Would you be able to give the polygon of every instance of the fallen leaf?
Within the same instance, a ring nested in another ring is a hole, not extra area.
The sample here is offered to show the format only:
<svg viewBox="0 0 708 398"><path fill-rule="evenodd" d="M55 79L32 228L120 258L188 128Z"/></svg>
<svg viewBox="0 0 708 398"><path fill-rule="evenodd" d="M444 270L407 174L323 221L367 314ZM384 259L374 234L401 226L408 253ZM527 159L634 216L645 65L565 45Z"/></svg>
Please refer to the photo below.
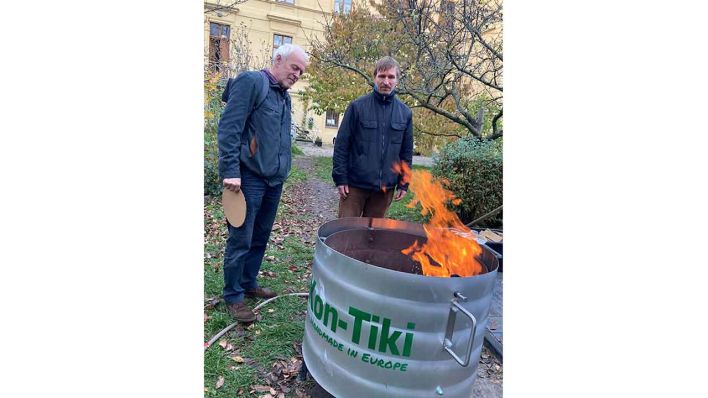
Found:
<svg viewBox="0 0 708 398"><path fill-rule="evenodd" d="M270 313L272 313L276 310L272 309L268 309L269 314Z"/></svg>
<svg viewBox="0 0 708 398"><path fill-rule="evenodd" d="M271 389L271 387L269 386L260 385L256 385L252 387L252 390L258 392L269 392Z"/></svg>
<svg viewBox="0 0 708 398"><path fill-rule="evenodd" d="M220 299L219 297L210 297L205 299L205 309L213 308L215 306L219 303Z"/></svg>
<svg viewBox="0 0 708 398"><path fill-rule="evenodd" d="M224 384L225 380L223 376L219 376L215 386L217 390L218 389L221 388Z"/></svg>
<svg viewBox="0 0 708 398"><path fill-rule="evenodd" d="M231 356L231 359L238 363L244 363L244 361L243 357L236 355L235 356Z"/></svg>
<svg viewBox="0 0 708 398"><path fill-rule="evenodd" d="M218 344L223 348L226 348L228 344L228 341L225 339L221 339Z"/></svg>

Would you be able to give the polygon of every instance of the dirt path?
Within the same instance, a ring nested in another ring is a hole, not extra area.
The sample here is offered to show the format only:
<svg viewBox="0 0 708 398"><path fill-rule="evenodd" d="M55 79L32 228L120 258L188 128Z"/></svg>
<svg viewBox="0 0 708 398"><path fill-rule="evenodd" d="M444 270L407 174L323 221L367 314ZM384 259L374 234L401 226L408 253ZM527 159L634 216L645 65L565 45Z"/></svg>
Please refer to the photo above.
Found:
<svg viewBox="0 0 708 398"><path fill-rule="evenodd" d="M314 250L317 230L321 225L328 221L336 218L337 210L338 196L334 187L316 176L312 157L306 156L293 157L294 166L303 171L307 177L306 181L288 184L283 192L280 205L279 216L274 224L271 242L279 245L284 237L293 235L298 236L301 242Z"/></svg>
<svg viewBox="0 0 708 398"><path fill-rule="evenodd" d="M312 156L300 156L293 159L294 165L305 172L308 177L304 184L298 184L298 188L301 189L300 197L306 202L303 204L304 210L314 215L323 223L337 217L338 199L338 195L333 183L326 182L315 176L315 170Z"/></svg>

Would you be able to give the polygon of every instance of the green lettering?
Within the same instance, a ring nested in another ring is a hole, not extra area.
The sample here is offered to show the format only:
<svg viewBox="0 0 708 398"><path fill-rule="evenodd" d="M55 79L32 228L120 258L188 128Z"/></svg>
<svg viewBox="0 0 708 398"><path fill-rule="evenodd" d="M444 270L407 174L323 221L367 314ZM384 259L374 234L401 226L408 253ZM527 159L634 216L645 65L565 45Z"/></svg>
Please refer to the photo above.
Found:
<svg viewBox="0 0 708 398"><path fill-rule="evenodd" d="M370 323L370 332L368 342L368 348L374 350L376 347L376 343L378 332L378 326L372 323Z"/></svg>
<svg viewBox="0 0 708 398"><path fill-rule="evenodd" d="M322 316L323 308L323 302L321 298L317 295L315 297L314 307L314 311L315 317L319 320L321 320Z"/></svg>
<svg viewBox="0 0 708 398"><path fill-rule="evenodd" d="M402 364L401 367L401 371L404 372L407 370L407 366L408 364L406 363L404 364Z"/></svg>
<svg viewBox="0 0 708 398"><path fill-rule="evenodd" d="M323 322L326 327L330 318L330 314L332 315L331 319L331 324L330 328L332 332L336 332L336 328L338 323L338 313L336 309L328 304L325 304L324 313L324 317Z"/></svg>
<svg viewBox="0 0 708 398"><path fill-rule="evenodd" d="M369 321L371 318L371 314L365 312L358 309L354 307L349 307L348 313L354 317L354 325L352 335L352 343L359 344L361 329L362 321L364 320Z"/></svg>
<svg viewBox="0 0 708 398"><path fill-rule="evenodd" d="M396 342L402 333L400 331L396 331L389 335L391 322L389 318L384 318L379 345L379 352L386 353L387 346L391 354L395 355L399 355L398 347L396 346ZM375 348L370 345L370 348Z"/></svg>
<svg viewBox="0 0 708 398"><path fill-rule="evenodd" d="M406 332L405 337L403 351L402 355L405 357L410 357L412 345L413 337L413 333ZM411 322L407 323L407 329L412 330L415 328L415 323Z"/></svg>
<svg viewBox="0 0 708 398"><path fill-rule="evenodd" d="M361 358L362 361L367 362L369 361L369 356L371 356L367 353L364 353Z"/></svg>

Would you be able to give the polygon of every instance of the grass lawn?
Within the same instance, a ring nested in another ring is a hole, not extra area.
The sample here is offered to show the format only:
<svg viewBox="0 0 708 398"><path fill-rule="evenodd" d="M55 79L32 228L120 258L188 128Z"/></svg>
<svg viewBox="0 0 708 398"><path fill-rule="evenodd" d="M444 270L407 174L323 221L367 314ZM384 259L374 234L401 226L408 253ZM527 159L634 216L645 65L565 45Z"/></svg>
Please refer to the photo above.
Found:
<svg viewBox="0 0 708 398"><path fill-rule="evenodd" d="M306 311L306 297L289 296L276 299L259 310L261 320L247 327L237 326L206 350L204 360L204 377L205 397L260 397L266 393L263 386L275 386L276 393L289 389L278 389L277 384L291 385L299 367L297 345L301 343L304 331L304 318ZM205 243L204 276L205 313L204 336L205 342L234 321L227 312L222 300L223 276L222 266L224 245L227 235L222 207L218 198L212 198L205 206ZM288 293L307 292L313 253L311 245L306 245L299 236L281 234L276 229L287 211L287 206L281 206L259 278L262 285L273 289L281 294ZM286 186L301 183L307 178L303 171L294 168ZM264 300L247 298L245 302L252 308ZM289 390L284 396L295 397L295 390ZM272 372L277 367L281 372Z"/></svg>

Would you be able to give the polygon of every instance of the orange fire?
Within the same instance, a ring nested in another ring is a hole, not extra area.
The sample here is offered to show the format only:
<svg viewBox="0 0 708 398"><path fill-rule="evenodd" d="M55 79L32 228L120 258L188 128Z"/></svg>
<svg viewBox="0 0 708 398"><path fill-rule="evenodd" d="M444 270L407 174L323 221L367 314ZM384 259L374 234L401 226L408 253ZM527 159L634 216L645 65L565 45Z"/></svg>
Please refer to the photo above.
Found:
<svg viewBox="0 0 708 398"><path fill-rule="evenodd" d="M462 277L473 276L482 272L483 268L477 258L482 253L482 249L476 241L476 235L460 221L456 213L449 210L446 205L447 201L457 206L462 201L444 187L441 182L447 183L444 179L440 181L434 180L430 172L423 170L412 171L404 161L393 165L393 170L403 175L403 181L411 183L409 187L414 196L407 207L414 208L418 202L422 205L421 215L431 214L431 220L423 226L428 240L423 245L417 241L407 249L402 250L403 254L408 255L422 266L423 274L427 276L448 277L455 275Z"/></svg>

